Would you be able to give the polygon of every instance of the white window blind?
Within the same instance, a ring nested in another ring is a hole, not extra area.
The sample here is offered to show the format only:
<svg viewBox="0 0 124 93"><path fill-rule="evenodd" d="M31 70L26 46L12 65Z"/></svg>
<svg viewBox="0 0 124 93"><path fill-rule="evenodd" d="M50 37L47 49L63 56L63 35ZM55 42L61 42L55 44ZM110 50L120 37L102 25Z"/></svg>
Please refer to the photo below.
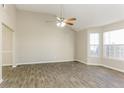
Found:
<svg viewBox="0 0 124 93"><path fill-rule="evenodd" d="M124 29L120 29L122 30L118 30L107 32L104 33L104 45L103 43L104 47L104 52L103 50L104 54L104 57L107 57L117 59L124 59Z"/></svg>
<svg viewBox="0 0 124 93"><path fill-rule="evenodd" d="M99 56L99 33L90 33L89 36L89 48L90 46L89 52L89 56L97 56L95 57Z"/></svg>

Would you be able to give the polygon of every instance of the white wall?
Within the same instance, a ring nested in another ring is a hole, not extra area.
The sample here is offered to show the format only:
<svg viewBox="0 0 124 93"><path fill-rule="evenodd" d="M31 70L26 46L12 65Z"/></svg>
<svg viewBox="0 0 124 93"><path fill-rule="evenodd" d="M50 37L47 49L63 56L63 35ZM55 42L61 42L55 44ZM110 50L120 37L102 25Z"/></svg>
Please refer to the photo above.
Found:
<svg viewBox="0 0 124 93"><path fill-rule="evenodd" d="M51 16L50 16L46 14L34 13L35 12L22 11L18 10L17 15L17 23L16 42L16 60L17 64L28 64L35 63L54 62L58 62L69 61L73 61L74 59L75 54L74 52L75 46L74 48L75 42L75 32L64 28L61 28L57 27L55 22L48 23L45 21L50 20L51 20Z"/></svg>

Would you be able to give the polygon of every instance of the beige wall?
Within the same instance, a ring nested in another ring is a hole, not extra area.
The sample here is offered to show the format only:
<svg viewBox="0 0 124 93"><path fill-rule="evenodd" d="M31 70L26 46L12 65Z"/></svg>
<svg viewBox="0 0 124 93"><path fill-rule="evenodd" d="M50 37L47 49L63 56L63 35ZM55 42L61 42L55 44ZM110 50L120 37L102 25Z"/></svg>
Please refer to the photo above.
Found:
<svg viewBox="0 0 124 93"><path fill-rule="evenodd" d="M16 42L16 60L17 64L28 64L35 63L54 62L58 62L69 61L73 61L74 59L74 52L75 46L74 48L75 42L75 32L64 28L57 27L55 22L52 22L48 23L45 21L53 19L51 16L45 14L33 13L34 12L20 11L20 9L17 13L17 23Z"/></svg>
<svg viewBox="0 0 124 93"><path fill-rule="evenodd" d="M75 53L76 57L75 60L85 62L87 61L87 31L85 30L81 31L76 32L76 55Z"/></svg>

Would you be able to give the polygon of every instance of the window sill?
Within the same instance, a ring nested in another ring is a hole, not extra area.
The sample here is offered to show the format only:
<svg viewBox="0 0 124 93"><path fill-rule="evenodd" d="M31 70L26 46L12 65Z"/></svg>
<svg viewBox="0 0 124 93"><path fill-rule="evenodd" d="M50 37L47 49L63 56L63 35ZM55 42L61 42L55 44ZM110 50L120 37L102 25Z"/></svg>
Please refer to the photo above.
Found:
<svg viewBox="0 0 124 93"><path fill-rule="evenodd" d="M124 59L118 58L106 57L102 58L104 59L111 60L120 61L124 61Z"/></svg>
<svg viewBox="0 0 124 93"><path fill-rule="evenodd" d="M100 56L88 56L88 58L100 58Z"/></svg>

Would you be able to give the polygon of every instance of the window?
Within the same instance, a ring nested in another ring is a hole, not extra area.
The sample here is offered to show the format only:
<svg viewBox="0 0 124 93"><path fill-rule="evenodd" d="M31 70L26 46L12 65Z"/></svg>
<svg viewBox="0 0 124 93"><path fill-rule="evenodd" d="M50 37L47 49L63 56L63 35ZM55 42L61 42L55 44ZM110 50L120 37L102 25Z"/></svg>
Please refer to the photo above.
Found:
<svg viewBox="0 0 124 93"><path fill-rule="evenodd" d="M89 50L89 56L91 56L95 57L99 56L99 33L90 33L89 38L89 42L90 40L89 45L90 49Z"/></svg>
<svg viewBox="0 0 124 93"><path fill-rule="evenodd" d="M104 47L104 51L103 49L104 55L104 57L106 57L118 59L124 59L124 29L120 29L122 30L117 30L109 32L105 32L104 35L104 45L103 43Z"/></svg>

